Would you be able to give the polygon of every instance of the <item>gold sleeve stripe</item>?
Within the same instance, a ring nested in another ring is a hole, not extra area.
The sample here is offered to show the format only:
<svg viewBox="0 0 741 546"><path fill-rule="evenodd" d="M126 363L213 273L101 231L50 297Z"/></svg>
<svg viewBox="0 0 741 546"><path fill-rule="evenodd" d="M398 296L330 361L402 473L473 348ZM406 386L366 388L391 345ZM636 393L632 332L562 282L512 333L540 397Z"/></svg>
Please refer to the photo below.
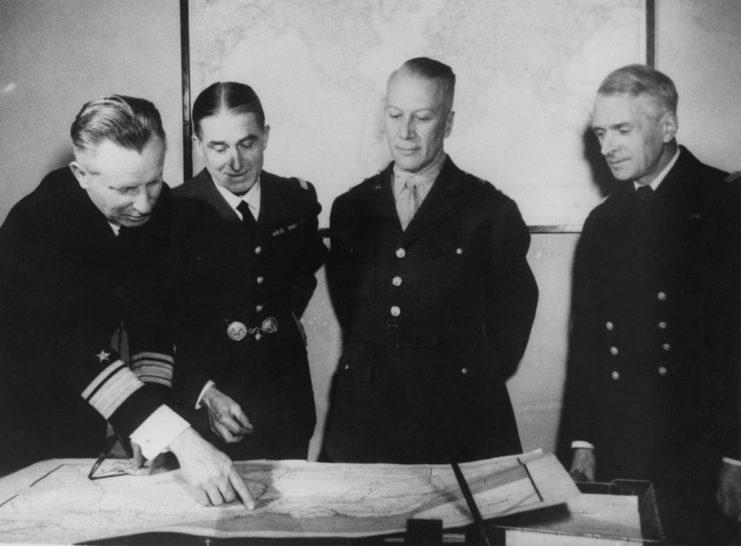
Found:
<svg viewBox="0 0 741 546"><path fill-rule="evenodd" d="M144 386L144 384L129 367L125 365L122 361L118 360L104 369L88 386L82 393L82 397L97 410L107 420L123 402L135 391Z"/></svg>
<svg viewBox="0 0 741 546"><path fill-rule="evenodd" d="M131 368L142 381L149 383L158 383L170 387L172 386L173 374L173 358L169 355L160 353L148 352L143 352L135 354L132 360Z"/></svg>
<svg viewBox="0 0 741 546"><path fill-rule="evenodd" d="M172 355L164 353L142 351L132 356L132 362L136 362L142 359L153 360L174 364L174 359Z"/></svg>

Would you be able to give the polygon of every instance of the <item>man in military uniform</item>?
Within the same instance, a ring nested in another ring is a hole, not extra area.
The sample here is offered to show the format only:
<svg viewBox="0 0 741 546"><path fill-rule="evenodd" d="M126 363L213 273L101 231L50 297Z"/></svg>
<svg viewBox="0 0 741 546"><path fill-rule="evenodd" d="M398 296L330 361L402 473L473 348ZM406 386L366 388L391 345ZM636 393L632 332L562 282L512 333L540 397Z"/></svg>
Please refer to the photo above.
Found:
<svg viewBox="0 0 741 546"><path fill-rule="evenodd" d="M175 190L176 209L183 210L186 205L203 205L183 212L177 239L185 246L172 277L178 324L176 341L178 362L175 387L190 407L198 409L203 428L232 455L239 458L306 459L316 417L305 338L300 318L316 286L315 272L323 262L327 251L317 231L317 216L321 209L312 185L302 180L278 177L261 169L269 134L260 100L250 86L233 82L218 83L209 86L198 97L193 106L194 141L206 165L198 175Z"/></svg>
<svg viewBox="0 0 741 546"><path fill-rule="evenodd" d="M64 457L95 457L106 444L106 419L122 437L130 437L150 459L168 447L178 458L184 475L199 501L217 504L234 501L236 492L248 505L252 503L248 490L228 458L202 439L173 409L167 392L172 379L172 344L159 335L155 285L160 279L157 257L168 248L168 214L171 197L162 177L166 140L158 110L147 100L121 96L110 96L85 104L71 127L75 158L68 168L57 169L45 177L39 186L12 209L0 231L0 467L8 471L41 459ZM124 325L130 337L133 356L128 366L110 343L119 326Z"/></svg>
<svg viewBox="0 0 741 546"><path fill-rule="evenodd" d="M335 200L331 215L332 240L328 276L333 302L343 330L344 348L334 380L322 457L337 462L440 463L472 460L520 452L521 446L505 381L513 374L526 347L537 302L537 287L526 259L530 236L515 203L488 183L458 169L442 147L453 126L454 75L449 66L428 58L415 58L390 75L385 102L385 129L393 163Z"/></svg>
<svg viewBox="0 0 741 546"><path fill-rule="evenodd" d="M704 534L723 525L709 524L722 455L736 456L737 418L734 389L738 370L739 209L725 173L703 164L677 142L677 93L672 81L660 72L644 65L630 65L612 72L599 87L591 124L611 171L623 186L592 211L585 223L575 258L571 354L562 431L574 475L581 479L607 481L617 478L648 479L657 485L661 512L670 540L710 540Z"/></svg>

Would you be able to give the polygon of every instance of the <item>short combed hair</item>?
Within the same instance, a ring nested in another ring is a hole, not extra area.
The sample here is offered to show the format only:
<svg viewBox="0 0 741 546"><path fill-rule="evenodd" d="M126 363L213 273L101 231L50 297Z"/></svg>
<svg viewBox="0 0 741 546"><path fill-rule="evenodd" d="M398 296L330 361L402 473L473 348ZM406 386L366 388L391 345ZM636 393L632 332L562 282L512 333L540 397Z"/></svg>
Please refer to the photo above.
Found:
<svg viewBox="0 0 741 546"><path fill-rule="evenodd" d="M70 133L75 150L82 151L94 148L104 141L110 141L121 147L141 153L144 148L154 135L166 144L166 137L159 112L152 102L144 99L119 95L109 95L86 103L79 112L71 126Z"/></svg>
<svg viewBox="0 0 741 546"><path fill-rule="evenodd" d="M456 77L451 67L439 61L426 57L418 57L409 60L404 63L399 70L405 70L412 74L422 77L426 79L435 81L441 86L448 105L452 110L455 89Z"/></svg>
<svg viewBox="0 0 741 546"><path fill-rule="evenodd" d="M209 86L200 93L194 102L192 116L193 128L196 136L201 137L201 128L200 123L202 119L216 115L223 110L243 114L254 113L261 128L265 126L265 115L259 98L253 89L248 85L236 82L216 82Z"/></svg>
<svg viewBox="0 0 741 546"><path fill-rule="evenodd" d="M607 76L598 89L598 94L604 95L627 94L632 96L647 95L657 100L666 110L676 114L678 101L678 95L674 82L667 76L661 72L649 66L640 64L633 64L625 66L614 71Z"/></svg>

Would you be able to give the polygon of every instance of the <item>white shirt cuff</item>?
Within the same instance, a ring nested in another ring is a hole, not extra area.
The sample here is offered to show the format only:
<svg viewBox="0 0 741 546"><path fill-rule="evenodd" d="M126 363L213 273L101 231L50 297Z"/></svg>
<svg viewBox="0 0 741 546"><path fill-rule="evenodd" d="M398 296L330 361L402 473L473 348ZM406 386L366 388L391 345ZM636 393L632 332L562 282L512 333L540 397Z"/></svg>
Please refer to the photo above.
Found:
<svg viewBox="0 0 741 546"><path fill-rule="evenodd" d="M166 405L162 405L149 416L130 436L131 441L139 445L141 448L143 456L148 460L152 459L167 448L170 444L176 438L191 425Z"/></svg>
<svg viewBox="0 0 741 546"><path fill-rule="evenodd" d="M202 408L201 402L204 395L208 389L215 385L215 383L211 380L209 380L202 389L198 397L195 405L195 409L198 410Z"/></svg>
<svg viewBox="0 0 741 546"><path fill-rule="evenodd" d="M741 461L731 458L727 457L723 457L723 463L726 463L735 466L741 466Z"/></svg>
<svg viewBox="0 0 741 546"><path fill-rule="evenodd" d="M595 449L593 444L590 443L585 441L581 441L577 440L572 442L571 447L573 449Z"/></svg>

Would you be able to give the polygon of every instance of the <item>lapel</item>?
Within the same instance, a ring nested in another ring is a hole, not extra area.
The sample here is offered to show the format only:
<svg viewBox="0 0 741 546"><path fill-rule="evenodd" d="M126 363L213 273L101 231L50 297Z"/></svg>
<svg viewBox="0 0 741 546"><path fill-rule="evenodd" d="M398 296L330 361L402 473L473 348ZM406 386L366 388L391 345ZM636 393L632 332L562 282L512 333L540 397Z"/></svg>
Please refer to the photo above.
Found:
<svg viewBox="0 0 741 546"><path fill-rule="evenodd" d="M397 231L400 236L402 232L401 226L396 209L395 200L393 192L393 163L390 163L385 169L370 179L367 188L369 193L368 206L368 214L371 221L371 225L388 226Z"/></svg>
<svg viewBox="0 0 741 546"><path fill-rule="evenodd" d="M260 211L257 223L258 229L263 229L268 227L273 223L286 217L286 208L285 204L281 198L279 185L276 176L263 170L260 176L260 189L261 193L260 202Z"/></svg>
<svg viewBox="0 0 741 546"><path fill-rule="evenodd" d="M237 214L216 189L215 184L207 170L203 169L194 179L193 191L198 197L204 201L227 223L234 226L241 226L241 221Z"/></svg>
<svg viewBox="0 0 741 546"><path fill-rule="evenodd" d="M461 181L462 171L455 166L452 160L448 157L427 196L400 239L400 246L408 247L442 223L461 209L465 203L463 188ZM395 214L395 203L393 209Z"/></svg>

